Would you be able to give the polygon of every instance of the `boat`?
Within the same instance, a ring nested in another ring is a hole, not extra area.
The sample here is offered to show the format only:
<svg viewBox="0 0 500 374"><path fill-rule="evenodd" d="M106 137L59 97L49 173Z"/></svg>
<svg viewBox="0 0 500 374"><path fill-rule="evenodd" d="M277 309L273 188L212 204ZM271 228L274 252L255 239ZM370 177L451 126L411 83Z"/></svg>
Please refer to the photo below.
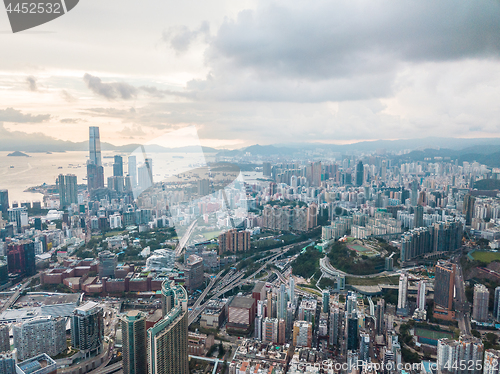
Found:
<svg viewBox="0 0 500 374"><path fill-rule="evenodd" d="M15 167L11 165L10 168L14 168Z"/></svg>

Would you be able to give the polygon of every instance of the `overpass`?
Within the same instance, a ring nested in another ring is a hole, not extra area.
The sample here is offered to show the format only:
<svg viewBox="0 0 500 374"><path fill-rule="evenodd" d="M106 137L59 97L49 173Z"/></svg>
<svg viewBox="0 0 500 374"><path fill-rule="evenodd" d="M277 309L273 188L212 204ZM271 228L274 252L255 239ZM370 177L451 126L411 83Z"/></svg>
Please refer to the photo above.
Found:
<svg viewBox="0 0 500 374"><path fill-rule="evenodd" d="M190 225L178 243L175 250L175 256L178 257L181 255L193 231L197 224L197 222L195 219Z"/></svg>

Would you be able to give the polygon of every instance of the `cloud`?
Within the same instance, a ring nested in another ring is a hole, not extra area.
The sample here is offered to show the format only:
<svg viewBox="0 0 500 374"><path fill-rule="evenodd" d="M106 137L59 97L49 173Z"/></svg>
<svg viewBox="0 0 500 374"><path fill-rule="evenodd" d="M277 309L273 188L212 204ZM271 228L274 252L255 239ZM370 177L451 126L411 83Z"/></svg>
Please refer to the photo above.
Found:
<svg viewBox="0 0 500 374"><path fill-rule="evenodd" d="M75 97L70 93L66 90L63 89L61 92L61 95L64 100L68 102L73 102L77 101L77 98Z"/></svg>
<svg viewBox="0 0 500 374"><path fill-rule="evenodd" d="M110 100L121 99L127 100L137 97L138 89L128 83L120 82L103 83L99 77L90 75L91 74L86 73L83 78L84 82L86 83L88 88L97 95L102 96Z"/></svg>
<svg viewBox="0 0 500 374"><path fill-rule="evenodd" d="M70 124L74 124L82 122L87 122L86 120L77 118L64 118L60 120L61 123Z"/></svg>
<svg viewBox="0 0 500 374"><path fill-rule="evenodd" d="M34 92L38 91L37 81L35 77L31 76L28 76L26 79L27 84L28 82L28 87L30 91Z"/></svg>
<svg viewBox="0 0 500 374"><path fill-rule="evenodd" d="M48 114L33 115L31 114L24 114L19 110L10 107L0 111L0 121L6 122L23 123L38 123L46 121L52 117Z"/></svg>
<svg viewBox="0 0 500 374"><path fill-rule="evenodd" d="M394 83L399 71L408 65L435 62L441 63L474 59L499 59L500 52L500 2L485 0L471 3L465 0L422 1L360 0L319 1L313 3L276 1L259 1L256 9L241 11L236 18L227 18L208 42L206 53L206 64L210 71L206 78L189 81L187 89L192 96L202 100L318 102L336 100L360 100L388 97L394 94ZM190 33L186 31L186 42L180 45L189 45Z"/></svg>
<svg viewBox="0 0 500 374"><path fill-rule="evenodd" d="M204 37L204 41L207 41L209 37L210 29L208 22L204 21L198 29L192 30L185 26L176 26L170 27L167 31L163 32L162 41L164 42L178 54L186 52L194 41L200 37Z"/></svg>
<svg viewBox="0 0 500 374"><path fill-rule="evenodd" d="M119 133L124 136L130 137L131 138L138 137L142 137L146 135L146 134L141 126L135 124L131 126L125 126Z"/></svg>

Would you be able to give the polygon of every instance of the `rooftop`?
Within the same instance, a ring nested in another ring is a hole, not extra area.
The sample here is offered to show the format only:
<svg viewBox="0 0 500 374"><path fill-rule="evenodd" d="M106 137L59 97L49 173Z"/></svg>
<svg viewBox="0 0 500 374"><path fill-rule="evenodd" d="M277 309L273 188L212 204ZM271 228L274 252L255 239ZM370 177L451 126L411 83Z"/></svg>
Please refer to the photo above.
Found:
<svg viewBox="0 0 500 374"><path fill-rule="evenodd" d="M236 296L238 297L235 297L230 305L230 307L237 308L243 308L248 309L252 307L254 303L254 298L244 297Z"/></svg>

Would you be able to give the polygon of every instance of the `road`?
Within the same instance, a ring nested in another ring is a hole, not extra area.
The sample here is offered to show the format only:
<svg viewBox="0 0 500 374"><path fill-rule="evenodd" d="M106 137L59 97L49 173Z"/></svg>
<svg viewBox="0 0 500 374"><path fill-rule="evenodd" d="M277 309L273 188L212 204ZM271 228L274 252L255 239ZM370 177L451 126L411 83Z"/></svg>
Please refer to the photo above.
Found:
<svg viewBox="0 0 500 374"><path fill-rule="evenodd" d="M35 275L27 279L18 290L14 292L14 293L9 299L2 307L0 310L0 312L3 312L11 307L17 300L19 296L24 290L31 282L31 280L40 277L40 273Z"/></svg>
<svg viewBox="0 0 500 374"><path fill-rule="evenodd" d="M296 243L282 247L276 250L277 253L272 256L258 269L255 272L244 279L244 273L242 272L236 273L237 277L229 283L231 284L219 290L213 295L202 305L196 309L193 308L192 314L189 315L188 321L189 325L193 323L203 311L208 304L212 299L217 298L237 287L249 282L253 281L253 278L263 270L269 264L273 262L292 248L299 245L309 242L310 241L303 241L305 242Z"/></svg>
<svg viewBox="0 0 500 374"><path fill-rule="evenodd" d="M456 317L458 321L460 330L464 334L469 335L471 334L470 317L470 305L466 297L465 292L465 288L463 276L463 272L461 266L457 260L456 264L455 281L455 291L456 293L454 303L456 313Z"/></svg>
<svg viewBox="0 0 500 374"><path fill-rule="evenodd" d="M184 249L187 242L191 236L192 233L197 224L197 222L195 219L190 225L182 237L179 241L175 250L175 256L178 257L181 255Z"/></svg>
<svg viewBox="0 0 500 374"><path fill-rule="evenodd" d="M328 257L325 256L324 258L320 259L320 266L321 270L329 274L333 273L337 273L344 276L348 277L361 278L373 278L383 276L392 276L401 274L396 271L388 272L390 271L384 271L379 273L367 275L360 275L350 274L342 271L333 267L330 263Z"/></svg>

